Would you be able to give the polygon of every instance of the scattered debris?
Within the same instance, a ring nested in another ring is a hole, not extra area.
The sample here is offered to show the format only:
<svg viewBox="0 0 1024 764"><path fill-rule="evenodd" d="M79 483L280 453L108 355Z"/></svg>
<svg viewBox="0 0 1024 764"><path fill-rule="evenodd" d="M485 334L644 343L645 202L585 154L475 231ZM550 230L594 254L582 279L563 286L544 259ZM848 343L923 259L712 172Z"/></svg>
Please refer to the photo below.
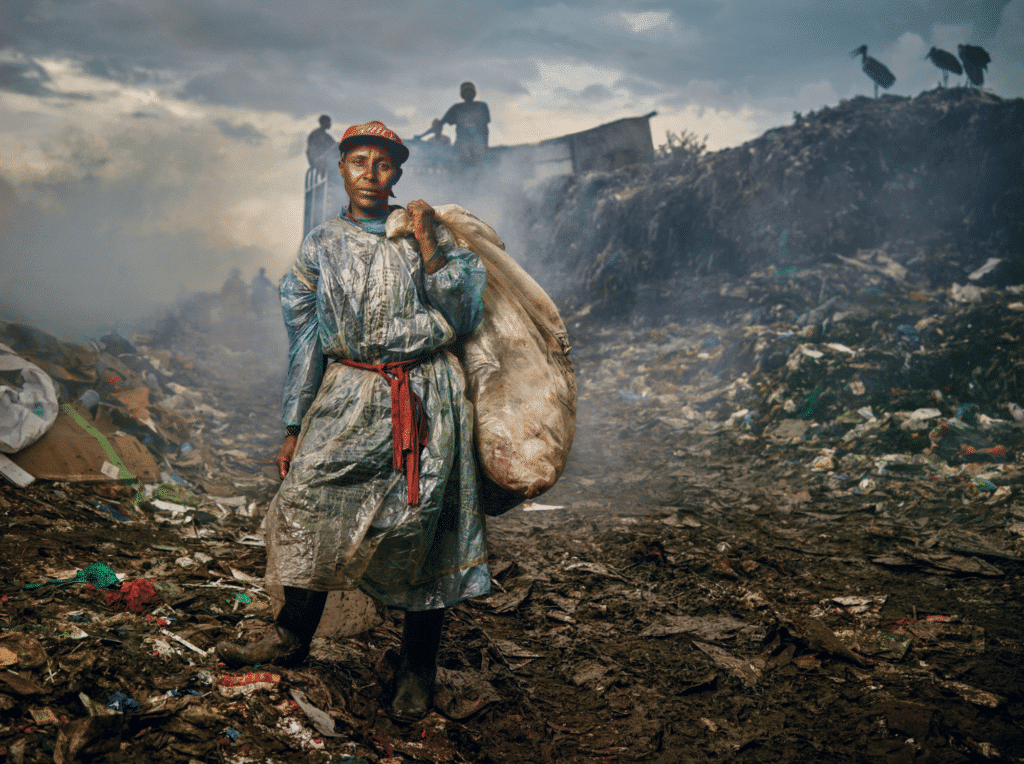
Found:
<svg viewBox="0 0 1024 764"><path fill-rule="evenodd" d="M804 119L822 138L794 165L795 136L785 130L687 167L654 166L655 177L701 178L695 192L682 181L665 208L652 206L642 178L586 175L576 191L636 181L636 193L605 201L595 229L561 250L581 259L590 287L569 320L579 392L576 441L563 477L541 503L489 520L492 594L451 608L441 652L434 712L416 724L399 724L386 715L402 627L401 613L381 612L361 594L331 598L307 666L228 672L211 650L219 639L255 639L271 627L279 596L262 585L266 553L259 524L278 483L273 459L282 435L278 415L284 353L264 360L255 340L218 337L208 304L197 298L146 337L109 335L87 346L68 343L22 324L0 324L0 341L53 380L60 412L40 439L0 462L0 555L8 562L0 589L0 745L10 761L70 764L110 761L181 762L544 762L725 760L738 762L1014 760L1024 748L1024 651L1020 585L1024 564L1024 390L1021 377L1024 289L1009 280L1020 260L1004 252L954 251L945 233L914 243L908 227L887 244L855 240L854 181L839 186L827 230L770 226L735 244L752 264L747 275L712 267L717 238L689 246L666 221L711 200L720 202L690 235L744 210L739 225L765 219L762 203L774 186L718 188L700 168L736 168L748 156L759 172L788 169L804 188L840 138L862 147L865 165L886 159L846 118L869 107L860 101ZM644 236L668 251L686 251L695 274L644 284ZM918 104L879 99L893 108L884 129L924 108L995 107L991 95L948 92ZM627 311L610 323L602 307L659 293L661 314ZM1018 194L993 213L1006 243L1019 236ZM946 179L963 176L964 156L954 155ZM612 247L602 254L585 250L598 239ZM670 302L702 312L665 311Z"/></svg>

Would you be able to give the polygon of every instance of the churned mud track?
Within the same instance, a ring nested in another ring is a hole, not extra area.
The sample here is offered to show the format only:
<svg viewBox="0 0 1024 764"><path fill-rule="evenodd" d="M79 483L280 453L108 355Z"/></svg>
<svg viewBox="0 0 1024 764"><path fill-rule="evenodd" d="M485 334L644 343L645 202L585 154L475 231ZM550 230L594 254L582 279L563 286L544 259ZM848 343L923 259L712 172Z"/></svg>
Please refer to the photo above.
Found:
<svg viewBox="0 0 1024 764"><path fill-rule="evenodd" d="M897 483L871 496L829 491L827 478L792 467L794 453L763 454L728 437L682 439L652 430L645 439L620 438L615 449L620 466L603 478L573 472L543 501L566 509L515 513L490 523L497 558L516 562L498 577L504 589L482 606L492 612L478 619L483 629L540 657L509 660L525 718L531 710L543 719L548 738L533 726L537 748L559 762L601 760L798 762L843 760L880 762L1014 760L1023 749L1021 562L994 546L1004 523L999 515L912 483ZM624 474L653 472L636 484L596 491L593 486ZM499 705L481 717L494 719L503 713ZM489 734L496 760L502 744Z"/></svg>

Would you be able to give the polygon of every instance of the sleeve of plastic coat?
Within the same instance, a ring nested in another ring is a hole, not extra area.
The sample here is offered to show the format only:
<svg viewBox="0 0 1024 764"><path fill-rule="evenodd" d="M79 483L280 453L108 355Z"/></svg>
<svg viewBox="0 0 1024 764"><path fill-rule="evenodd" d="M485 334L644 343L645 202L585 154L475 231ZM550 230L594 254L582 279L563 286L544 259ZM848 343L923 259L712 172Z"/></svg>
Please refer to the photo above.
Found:
<svg viewBox="0 0 1024 764"><path fill-rule="evenodd" d="M297 261L281 282L280 292L283 315L289 342L289 363L283 398L282 419L286 426L299 425L318 392L323 375L323 354L317 317L316 288L319 278L319 266L316 254L316 245L308 236L302 246Z"/></svg>
<svg viewBox="0 0 1024 764"><path fill-rule="evenodd" d="M487 281L486 267L474 252L457 246L453 236L445 226L437 226L438 247L446 258L447 264L434 273L425 275L425 285L429 303L442 313L457 335L469 333L479 325L483 317L483 294Z"/></svg>

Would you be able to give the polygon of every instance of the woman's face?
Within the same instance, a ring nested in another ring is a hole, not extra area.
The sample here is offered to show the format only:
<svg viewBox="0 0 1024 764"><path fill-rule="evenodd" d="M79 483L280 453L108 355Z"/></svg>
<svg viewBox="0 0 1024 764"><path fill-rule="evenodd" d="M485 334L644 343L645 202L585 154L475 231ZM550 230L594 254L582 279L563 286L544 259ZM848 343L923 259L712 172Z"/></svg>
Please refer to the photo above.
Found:
<svg viewBox="0 0 1024 764"><path fill-rule="evenodd" d="M379 144L369 143L355 146L347 151L339 163L345 189L349 197L349 208L352 214L359 217L381 217L387 214L390 192L401 176L402 170L394 161L388 150Z"/></svg>

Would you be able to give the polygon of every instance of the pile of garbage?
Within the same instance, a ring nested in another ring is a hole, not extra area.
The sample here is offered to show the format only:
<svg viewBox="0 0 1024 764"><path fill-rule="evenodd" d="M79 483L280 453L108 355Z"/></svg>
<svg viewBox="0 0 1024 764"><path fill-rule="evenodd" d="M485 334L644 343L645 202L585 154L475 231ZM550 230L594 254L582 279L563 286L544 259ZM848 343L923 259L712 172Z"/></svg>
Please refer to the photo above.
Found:
<svg viewBox="0 0 1024 764"><path fill-rule="evenodd" d="M1024 199L1019 180L1024 167L1024 139L1017 127L1024 118L1024 99L1004 100L971 88L927 91L916 97L857 98L795 118L794 124L774 129L740 146L706 154L693 140L649 166L635 166L614 172L555 178L536 195L526 214L531 223L522 251L531 253L535 271L552 273L544 285L560 302L577 309L587 306L613 319L632 313L653 320L688 320L701 309L675 299L686 280L695 277L741 278L770 266L786 271L840 261L862 250L879 251L936 289L964 279L992 257L1002 261L989 278L1001 285L1024 282Z"/></svg>
<svg viewBox="0 0 1024 764"><path fill-rule="evenodd" d="M29 440L14 441L13 431L4 434L13 440L6 450L14 464L35 478L72 482L124 479L145 492L171 495L192 492L220 497L231 506L247 506L274 485L273 474L251 458L253 445L272 448L279 439L280 426L266 415L266 401L280 385L280 364L271 367L259 353L221 346L205 360L196 354L156 346L150 337L138 336L132 342L113 332L86 345L64 342L34 327L13 323L0 324L0 339L6 358L18 358L25 368L9 375L7 389L25 398L20 407L29 413L35 406L51 414ZM24 374L48 381L47 387L28 391ZM185 513L186 504L177 503L175 508ZM254 377L266 380L266 384L253 384Z"/></svg>
<svg viewBox="0 0 1024 764"><path fill-rule="evenodd" d="M709 436L722 433L764 453L786 446L806 450L808 468L833 476L850 491L867 491L879 481L914 472L1002 502L1021 481L1024 452L1024 287L982 288L972 284L925 292L906 282L904 270L880 253L866 252L842 263L780 275L772 267L741 281L723 282L711 296L706 281L683 299L713 301L712 320L665 324L656 328L601 327L578 315L569 320L575 340L581 405L618 412L633 428ZM610 419L595 423L596 428L615 427Z"/></svg>
<svg viewBox="0 0 1024 764"><path fill-rule="evenodd" d="M278 482L273 458L283 435L278 415L285 357L265 353L266 341L250 341L216 321L197 328L194 310L168 316L153 334L124 337L114 332L85 344L66 342L31 326L0 323L6 413L19 410L18 422L36 419L45 424L15 443L27 428L9 428L11 444L0 457L0 512L6 520L0 555L7 563L0 602L0 751L11 761L230 761L239 764L301 755L309 761L360 760L356 753L376 750L355 735L325 751L325 740L339 737L334 718L355 720L363 711L327 716L334 701L316 672L231 672L218 662L212 648L217 641L249 636L272 623L281 595L264 589L265 545L259 526ZM330 601L319 635L351 634L383 623L380 615L362 594ZM385 674L370 662L360 678ZM400 626L385 632L398 645ZM357 662L348 661L348 676L360 671Z"/></svg>
<svg viewBox="0 0 1024 764"><path fill-rule="evenodd" d="M385 762L679 760L713 752L742 761L804 761L808 743L839 761L867 748L882 756L922 750L958 755L952 762L1004 755L1019 744L1020 683L992 666L1019 661L1018 645L983 615L996 612L1012 633L1014 585L1024 564L1022 374L1023 290L983 286L983 275L943 290L923 290L882 252L863 252L838 263L781 274L772 267L744 279L695 279L677 299L708 302L707 319L652 327L609 327L581 310L567 317L580 392L577 440L563 479L539 502L489 522L493 594L452 609L441 654L436 711L411 728L398 725L385 714L402 630L400 617L360 600L330 603L306 668L231 671L218 663L212 647L221 639L253 640L272 623L277 599L262 584L266 553L258 525L277 482L271 461L282 436L277 416L283 363L174 318L159 332L76 345L22 325L0 325L0 340L52 380L60 413L42 438L9 457L38 473L33 483L0 483L0 557L8 561L0 601L0 745L12 762L103 762ZM830 726L800 711L827 708Z"/></svg>

